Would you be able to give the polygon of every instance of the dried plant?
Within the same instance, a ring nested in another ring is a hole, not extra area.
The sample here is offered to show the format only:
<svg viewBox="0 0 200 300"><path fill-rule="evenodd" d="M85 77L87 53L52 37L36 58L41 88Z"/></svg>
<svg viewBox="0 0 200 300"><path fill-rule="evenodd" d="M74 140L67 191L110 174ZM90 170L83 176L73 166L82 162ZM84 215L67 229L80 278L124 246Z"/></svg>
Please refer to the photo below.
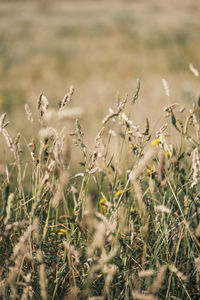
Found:
<svg viewBox="0 0 200 300"><path fill-rule="evenodd" d="M138 126L132 118L132 107L138 98L141 86L138 79L135 95L129 99L128 94L122 99L118 96L116 110L110 109L92 142L92 146L87 144L87 129L84 133L81 119L84 115L82 108L73 107L72 98L74 91L73 85L60 103L58 110L49 108L48 100L42 93L38 100L39 120L33 119L29 106L25 106L26 113L33 129L35 125L38 132L23 140L23 132L13 138L4 113L0 118L0 133L2 137L2 146L11 154L1 168L0 179L1 184L0 241L0 299L20 299L94 299L199 299L200 270L199 255L200 242L199 195L199 176L200 172L199 153L199 102L193 105L187 116L183 110L176 112L177 103L170 104L163 110L171 120L152 132L151 122L148 118L144 119L143 125ZM173 143L174 131L180 138L180 145ZM170 96L168 84L163 80L166 95ZM194 67L190 66L190 70L195 73ZM73 161L73 155L76 160L76 166ZM170 133L168 125L171 121Z"/></svg>

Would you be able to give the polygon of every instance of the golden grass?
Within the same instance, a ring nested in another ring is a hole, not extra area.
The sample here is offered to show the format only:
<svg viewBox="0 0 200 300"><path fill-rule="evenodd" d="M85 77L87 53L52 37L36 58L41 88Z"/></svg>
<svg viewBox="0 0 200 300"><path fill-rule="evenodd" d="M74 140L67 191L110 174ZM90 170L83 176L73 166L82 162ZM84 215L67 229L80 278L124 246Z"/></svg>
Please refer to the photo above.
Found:
<svg viewBox="0 0 200 300"><path fill-rule="evenodd" d="M1 117L1 125L2 145L12 153L1 175L0 254L1 252L0 293L2 299L161 299L199 299L199 251L200 247L199 234L199 183L200 175L199 152L199 99L192 107L180 120L177 112L178 104L170 104L162 110L168 114L169 124L164 119L164 125L154 133L148 123L145 130L133 122L130 114L125 114L126 106L135 107L131 97L119 97L116 106L103 120L92 147L87 146L79 118L79 111L73 105L73 101L63 101L55 116L67 111L72 113L73 118L48 118L50 109L46 96L40 95L38 102L38 118L33 122L31 109L26 106L27 122L40 129L37 136L29 136L29 140L24 142L20 133L14 140L9 133L9 126L4 113ZM70 154L76 146L82 154L80 165L81 172L73 174L75 170ZM173 138L167 139L169 129L172 136L176 131L182 140L181 144L173 143ZM74 132L68 132L65 122L74 122ZM25 151L29 156L28 160L24 155ZM136 88L137 97L139 92Z"/></svg>

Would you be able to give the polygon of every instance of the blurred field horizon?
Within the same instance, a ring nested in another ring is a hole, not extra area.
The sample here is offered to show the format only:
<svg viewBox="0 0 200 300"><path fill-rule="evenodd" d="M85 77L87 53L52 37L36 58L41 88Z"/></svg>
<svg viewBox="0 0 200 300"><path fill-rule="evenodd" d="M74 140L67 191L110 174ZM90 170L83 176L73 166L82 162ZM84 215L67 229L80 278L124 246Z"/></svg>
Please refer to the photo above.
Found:
<svg viewBox="0 0 200 300"><path fill-rule="evenodd" d="M10 118L14 118L15 128L19 129L24 126L24 104L28 103L31 108L35 109L38 96L42 92L46 95L51 105L56 107L72 83L75 88L73 103L83 107L87 113L84 123L86 127L92 133L96 131L96 126L115 103L116 93L124 96L126 92L131 96L135 91L136 79L140 78L142 85L140 99L134 108L134 120L139 124L141 118L150 117L152 126L156 127L162 109L169 101L188 106L197 98L199 87L199 82L189 70L190 62L198 69L200 65L199 58L199 42L200 23L198 18L200 9L199 1L152 1L22 1L0 1L0 110L7 113ZM162 78L167 79L171 92L171 100L167 99L163 91Z"/></svg>

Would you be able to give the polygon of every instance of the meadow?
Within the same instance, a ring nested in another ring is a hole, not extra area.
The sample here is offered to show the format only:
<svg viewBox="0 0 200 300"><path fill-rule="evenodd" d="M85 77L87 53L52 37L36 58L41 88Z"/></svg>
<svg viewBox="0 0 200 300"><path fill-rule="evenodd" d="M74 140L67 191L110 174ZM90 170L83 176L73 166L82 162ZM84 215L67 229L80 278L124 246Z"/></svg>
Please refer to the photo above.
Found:
<svg viewBox="0 0 200 300"><path fill-rule="evenodd" d="M25 105L27 120L31 125L39 127L38 135L24 141L22 133L18 133L14 140L9 133L9 123L4 112L0 119L1 131L1 143L10 156L1 173L1 257L0 292L3 299L199 299L200 261L199 185L200 171L199 146L200 128L199 124L200 110L200 100L193 104L189 112L181 120L176 116L177 102L164 107L165 121L158 131L151 132L148 119L144 120L143 128L136 126L130 116L126 112L126 105L133 106L139 100L140 82L138 80L136 92L133 97L118 97L116 105L102 121L92 147L86 145L80 121L84 112L80 107L73 106L73 86L60 103L58 111L49 107L48 99L42 93L38 99L38 118L34 120L29 105ZM70 167L70 155L74 148L78 148L82 156L80 162L81 172L72 175ZM182 143L173 145L173 138L176 131L180 137ZM74 131L68 132L66 125L69 121L75 123ZM167 83L163 79L166 95L170 96ZM184 114L184 108L180 107L178 112Z"/></svg>
<svg viewBox="0 0 200 300"><path fill-rule="evenodd" d="M200 117L198 46L199 24L198 20L199 6L197 1L181 1L161 3L151 0L148 5L143 1L44 1L0 1L0 173L0 300L21 299L63 300L84 299L93 300L136 299L140 300L183 299L198 300L200 296Z"/></svg>

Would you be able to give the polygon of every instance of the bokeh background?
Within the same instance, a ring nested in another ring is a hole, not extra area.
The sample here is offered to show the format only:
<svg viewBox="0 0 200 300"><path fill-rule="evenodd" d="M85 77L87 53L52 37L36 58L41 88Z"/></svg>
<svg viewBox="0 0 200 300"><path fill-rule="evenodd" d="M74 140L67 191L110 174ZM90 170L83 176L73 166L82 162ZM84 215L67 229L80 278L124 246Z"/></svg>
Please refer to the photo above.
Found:
<svg viewBox="0 0 200 300"><path fill-rule="evenodd" d="M139 101L134 105L129 107L133 113L135 124L140 124L147 115L150 119L151 128L156 128L163 108L168 102L176 102L189 107L197 97L199 89L199 79L194 76L189 69L190 62L200 70L200 0L160 1L155 0L91 1L78 0L68 1L34 1L0 1L0 113L6 112L10 121L10 130L17 131L22 130L29 131L29 125L25 118L24 104L28 103L31 109L35 110L38 96L42 92L46 95L51 105L56 107L72 83L76 89L73 99L73 105L83 106L87 113L83 122L83 127L90 137L96 134L96 130L109 108L114 106L117 91L123 96L127 92L131 99L136 87L136 79L140 78L142 85ZM171 93L171 99L167 98L163 90L162 78L167 79Z"/></svg>

